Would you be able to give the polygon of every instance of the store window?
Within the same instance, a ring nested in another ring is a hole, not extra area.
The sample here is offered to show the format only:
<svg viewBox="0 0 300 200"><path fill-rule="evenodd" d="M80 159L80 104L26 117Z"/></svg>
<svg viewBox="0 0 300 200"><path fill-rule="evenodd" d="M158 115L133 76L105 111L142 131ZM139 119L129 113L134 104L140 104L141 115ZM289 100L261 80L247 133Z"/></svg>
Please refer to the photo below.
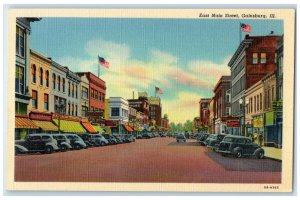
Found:
<svg viewBox="0 0 300 200"><path fill-rule="evenodd" d="M18 93L24 93L24 68L19 66L16 66L15 83L15 91Z"/></svg>
<svg viewBox="0 0 300 200"><path fill-rule="evenodd" d="M44 94L44 108L45 110L49 110L49 95L48 94Z"/></svg>
<svg viewBox="0 0 300 200"><path fill-rule="evenodd" d="M261 53L260 56L260 62L261 64L265 64L266 62L266 53Z"/></svg>
<svg viewBox="0 0 300 200"><path fill-rule="evenodd" d="M37 109L38 104L38 100L37 91L36 90L32 90L32 107Z"/></svg>

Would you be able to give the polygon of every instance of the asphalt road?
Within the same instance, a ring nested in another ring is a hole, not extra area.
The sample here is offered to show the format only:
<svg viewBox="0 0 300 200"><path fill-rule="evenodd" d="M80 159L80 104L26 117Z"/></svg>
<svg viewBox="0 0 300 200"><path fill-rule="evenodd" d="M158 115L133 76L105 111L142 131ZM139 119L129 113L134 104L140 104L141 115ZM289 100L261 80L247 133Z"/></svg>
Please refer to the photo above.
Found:
<svg viewBox="0 0 300 200"><path fill-rule="evenodd" d="M20 155L15 157L15 180L25 182L166 182L189 183L281 183L281 162L268 159L263 159L243 158L239 159L228 157L223 157L205 147L201 146L193 140L189 140L185 143L176 143L174 138L155 138L151 139L144 139L131 143L102 147L98 147L76 151L72 151L49 154Z"/></svg>

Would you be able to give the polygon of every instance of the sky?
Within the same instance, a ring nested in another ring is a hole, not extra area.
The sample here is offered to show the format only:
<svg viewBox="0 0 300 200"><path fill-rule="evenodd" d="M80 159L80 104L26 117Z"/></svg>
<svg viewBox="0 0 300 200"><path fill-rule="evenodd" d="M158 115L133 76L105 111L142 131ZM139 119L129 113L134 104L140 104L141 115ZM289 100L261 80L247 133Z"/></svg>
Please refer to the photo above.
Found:
<svg viewBox="0 0 300 200"><path fill-rule="evenodd" d="M245 23L251 25L251 35L267 35L272 31L277 35L283 35L283 22L279 20L259 20L205 19L173 19L129 18L44 18L40 21L32 23L31 39L30 48L54 60L64 66L68 66L72 71L77 72L89 71L97 75L98 71L98 55L105 58L110 64L110 69L100 68L100 78L106 82L107 90L107 98L111 96L131 99L134 91L136 99L138 92L147 92L149 96L154 96L155 86L159 86L164 92L160 94L162 105L162 113L168 113L170 122L181 123L199 116L199 98L211 98L213 94L213 88L222 75L230 75L230 70L227 64L240 43L240 34L239 23ZM245 33L241 33L244 39Z"/></svg>

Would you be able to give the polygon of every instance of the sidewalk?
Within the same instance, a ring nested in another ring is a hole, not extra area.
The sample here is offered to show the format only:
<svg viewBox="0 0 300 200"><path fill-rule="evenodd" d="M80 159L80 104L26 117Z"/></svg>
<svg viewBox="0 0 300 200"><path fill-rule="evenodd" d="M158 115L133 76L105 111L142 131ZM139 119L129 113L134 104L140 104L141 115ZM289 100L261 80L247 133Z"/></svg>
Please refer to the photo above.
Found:
<svg viewBox="0 0 300 200"><path fill-rule="evenodd" d="M272 159L281 161L282 159L282 149L271 147L263 147L263 148L265 151L265 157Z"/></svg>

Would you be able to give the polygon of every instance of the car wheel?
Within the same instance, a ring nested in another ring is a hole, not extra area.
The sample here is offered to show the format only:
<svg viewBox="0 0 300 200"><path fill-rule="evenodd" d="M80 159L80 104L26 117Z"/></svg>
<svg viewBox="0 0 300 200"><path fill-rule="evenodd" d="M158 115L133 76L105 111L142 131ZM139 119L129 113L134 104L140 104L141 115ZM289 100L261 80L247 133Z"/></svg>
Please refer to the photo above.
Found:
<svg viewBox="0 0 300 200"><path fill-rule="evenodd" d="M51 146L46 146L45 151L46 154L51 154L53 151L53 147Z"/></svg>
<svg viewBox="0 0 300 200"><path fill-rule="evenodd" d="M259 159L263 159L264 157L264 152L263 151L259 151L257 154L257 158Z"/></svg>
<svg viewBox="0 0 300 200"><path fill-rule="evenodd" d="M102 141L101 144L101 146L105 146L105 142Z"/></svg>
<svg viewBox="0 0 300 200"><path fill-rule="evenodd" d="M80 150L80 148L81 148L79 144L76 144L75 147L76 150Z"/></svg>
<svg viewBox="0 0 300 200"><path fill-rule="evenodd" d="M236 151L236 155L235 153L236 157L237 158L241 158L242 156L242 152L240 150Z"/></svg>
<svg viewBox="0 0 300 200"><path fill-rule="evenodd" d="M68 151L66 150L68 149L67 146L63 145L62 145L60 149L62 152Z"/></svg>

